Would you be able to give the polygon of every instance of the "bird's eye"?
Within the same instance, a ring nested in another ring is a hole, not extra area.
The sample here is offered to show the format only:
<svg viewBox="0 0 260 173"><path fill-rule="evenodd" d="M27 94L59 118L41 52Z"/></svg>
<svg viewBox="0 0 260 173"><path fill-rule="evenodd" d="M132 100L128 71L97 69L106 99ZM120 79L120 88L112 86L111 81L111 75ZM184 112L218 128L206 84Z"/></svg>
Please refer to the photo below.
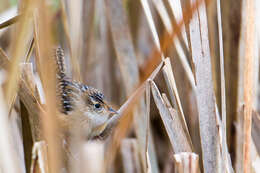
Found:
<svg viewBox="0 0 260 173"><path fill-rule="evenodd" d="M99 110L100 108L101 110L101 104L97 103L93 105L95 106L94 107Z"/></svg>

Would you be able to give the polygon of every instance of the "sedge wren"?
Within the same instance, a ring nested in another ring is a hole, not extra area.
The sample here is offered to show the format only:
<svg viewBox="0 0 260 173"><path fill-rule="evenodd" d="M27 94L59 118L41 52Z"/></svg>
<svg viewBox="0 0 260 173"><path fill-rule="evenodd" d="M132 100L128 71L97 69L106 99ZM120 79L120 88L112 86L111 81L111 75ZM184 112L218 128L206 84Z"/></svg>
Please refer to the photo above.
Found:
<svg viewBox="0 0 260 173"><path fill-rule="evenodd" d="M59 111L60 113L58 117L62 122L62 126L63 126L70 131L80 132L80 136L84 138L91 139L98 137L105 129L111 117L118 114L106 103L104 96L101 92L94 88L72 80L67 76L66 71L64 59L64 54L62 48L58 47L55 52L55 57L57 68L57 87Z"/></svg>

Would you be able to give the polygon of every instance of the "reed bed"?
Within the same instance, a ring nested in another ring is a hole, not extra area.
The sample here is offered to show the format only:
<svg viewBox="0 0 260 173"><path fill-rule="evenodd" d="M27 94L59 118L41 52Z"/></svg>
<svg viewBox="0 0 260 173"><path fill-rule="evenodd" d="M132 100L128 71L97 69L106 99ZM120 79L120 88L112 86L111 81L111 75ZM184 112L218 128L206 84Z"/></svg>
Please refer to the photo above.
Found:
<svg viewBox="0 0 260 173"><path fill-rule="evenodd" d="M259 69L259 35L260 26L257 20L260 15L260 3L255 0L110 0L0 0L0 137L0 173L48 173L67 172L112 173L201 173L260 173L260 138ZM119 114L108 120L108 124L100 136L95 139L81 142L75 140L71 150L65 150L67 143L60 139L63 127L57 118L56 76L53 54L53 49L58 46L64 49L66 66L72 79L99 89L113 107Z"/></svg>

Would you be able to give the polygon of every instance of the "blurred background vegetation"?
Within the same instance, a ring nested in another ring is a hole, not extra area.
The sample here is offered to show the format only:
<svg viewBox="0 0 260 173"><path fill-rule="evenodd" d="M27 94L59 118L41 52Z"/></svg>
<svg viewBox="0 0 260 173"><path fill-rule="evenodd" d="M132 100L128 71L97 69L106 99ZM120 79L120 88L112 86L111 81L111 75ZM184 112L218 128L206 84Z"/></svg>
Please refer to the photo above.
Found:
<svg viewBox="0 0 260 173"><path fill-rule="evenodd" d="M0 143L0 172L38 172L42 173L53 172L120 172L131 173L139 172L188 173L203 172L207 173L220 172L260 172L260 117L258 113L260 109L259 98L259 32L260 2L255 0L86 0L0 0ZM70 152L67 156L71 162L66 171L63 167L64 155L57 137L61 128L55 116L57 109L55 105L55 70L52 64L52 53L55 46L60 46L64 49L66 65L71 77L75 80L96 88L103 92L106 98L121 115L116 127L104 130L109 134L107 138L84 143L79 150L81 154L74 157Z"/></svg>

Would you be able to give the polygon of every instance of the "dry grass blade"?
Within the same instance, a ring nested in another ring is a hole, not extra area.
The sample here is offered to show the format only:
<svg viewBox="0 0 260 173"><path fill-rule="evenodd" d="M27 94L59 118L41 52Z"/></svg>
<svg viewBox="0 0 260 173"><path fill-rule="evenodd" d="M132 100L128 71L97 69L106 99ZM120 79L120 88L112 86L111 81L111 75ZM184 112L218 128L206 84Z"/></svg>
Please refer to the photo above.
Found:
<svg viewBox="0 0 260 173"><path fill-rule="evenodd" d="M43 108L40 105L36 98L32 93L28 86L24 80L21 80L20 88L19 92L19 96L26 108L29 112L29 116L32 129L33 140L36 141L40 139L42 139L42 134L41 130L39 113L44 112Z"/></svg>
<svg viewBox="0 0 260 173"><path fill-rule="evenodd" d="M190 53L188 52L189 48L187 36L185 28L185 26L184 24L181 28L177 28L177 30L180 29L181 34L180 33L178 38L176 37L173 39L175 46L182 64L184 68L190 83L194 90L195 88L195 80L190 66L189 65L187 58L190 58ZM182 8L180 0L168 0L169 4L176 21L176 23L179 23L184 20L183 19ZM184 41L184 44L181 45L181 36ZM168 33L172 35L172 31ZM191 61L192 66L194 65Z"/></svg>
<svg viewBox="0 0 260 173"><path fill-rule="evenodd" d="M166 8L162 0L152 0L153 3L160 16L162 19L162 21L168 31L172 32L173 30L171 21L166 9Z"/></svg>
<svg viewBox="0 0 260 173"><path fill-rule="evenodd" d="M21 74L22 72L21 79L22 80L24 80L28 86L32 93L35 93L36 84L34 79L33 68L33 64L31 63L22 63L21 65L20 63Z"/></svg>
<svg viewBox="0 0 260 173"><path fill-rule="evenodd" d="M199 158L197 154L193 153L182 152L184 153L179 153L174 155L175 169L176 171L174 172L183 173L198 173L199 171Z"/></svg>
<svg viewBox="0 0 260 173"><path fill-rule="evenodd" d="M17 6L11 6L13 7L7 6L7 5L3 3L0 10L1 11L0 18L0 23L1 23L17 15ZM6 9L1 8L3 7Z"/></svg>
<svg viewBox="0 0 260 173"><path fill-rule="evenodd" d="M26 54L25 62L28 62L30 59L34 46L34 38L32 38L31 41L30 45ZM13 99L11 103L10 104L10 108L12 108L15 102L17 95L17 93L15 93L13 97ZM11 113L12 109L9 110L9 116ZM18 76L18 82L19 84L19 80L20 80ZM35 83L31 83L31 81L28 83L33 84Z"/></svg>
<svg viewBox="0 0 260 173"><path fill-rule="evenodd" d="M83 172L115 173L119 172L170 173L174 172L183 173L203 172L208 173L233 173L233 165L236 172L257 173L260 168L260 117L258 113L260 109L259 60L259 35L260 22L254 20L255 10L260 4L255 0L150 0L133 0L129 1L115 0L46 0L23 0L15 2L11 0L0 1L0 115L0 172L16 173ZM59 51L53 52L53 48L59 46L64 50L64 63L57 61ZM243 109L237 109L244 104Z"/></svg>
<svg viewBox="0 0 260 173"><path fill-rule="evenodd" d="M142 67L143 74L141 75L144 77L140 78L145 80L148 75L153 71L160 62L161 54L161 52L165 52L170 46L175 38L176 37L180 34L181 28L185 25L183 24L188 24L197 10L204 1L205 0L198 0L191 4L190 8L186 8L184 11L183 20L175 26L175 32L172 32L169 36L168 31L165 31L161 40L161 50L163 51L158 51L157 47L155 46L154 50L151 55L151 57L144 66L145 67ZM206 0L207 4L208 3L212 0Z"/></svg>
<svg viewBox="0 0 260 173"><path fill-rule="evenodd" d="M42 139L42 135L40 123L40 117L39 115L43 110L37 99L34 95L36 87L36 84L34 78L33 72L33 68L31 63L26 63L21 65L22 73L22 77L20 83L20 89L18 93L19 96L21 100L27 109L29 114L29 119L32 133L32 137L34 142L39 140Z"/></svg>
<svg viewBox="0 0 260 173"><path fill-rule="evenodd" d="M149 169L149 166L150 162L148 152L149 139L150 121L150 97L151 99L150 94L151 96L150 85L148 81L146 84L145 92L146 108L146 124L147 122L146 131L146 149L145 147L146 155L146 163L145 167L146 165L145 171L146 173Z"/></svg>
<svg viewBox="0 0 260 173"><path fill-rule="evenodd" d="M43 112L43 108L42 108L34 94L35 85L35 81L34 81L32 64L28 63L30 64L20 64L22 73L22 76L20 81L18 95L21 100L29 112L29 117L32 129L31 128L32 132L33 140L36 141L42 138L41 135L40 129L39 112ZM4 55L1 57L0 55L0 62L3 62L0 64L0 68L4 68L10 64L9 59L5 53L0 48L0 54Z"/></svg>
<svg viewBox="0 0 260 173"><path fill-rule="evenodd" d="M21 15L16 15L18 16L15 16L8 20L0 24L0 29L2 29L11 25L14 24L20 20Z"/></svg>
<svg viewBox="0 0 260 173"><path fill-rule="evenodd" d="M224 136L223 136L226 140L226 99L225 86L224 63L223 45L222 30L222 24L221 13L220 4L220 0L217 0L217 12L218 24L219 40L219 44L220 60L220 64L221 82L221 104L222 120Z"/></svg>
<svg viewBox="0 0 260 173"><path fill-rule="evenodd" d="M148 0L141 0L141 3L142 5L147 18L149 26L151 30L153 37L154 42L157 49L160 53L162 52L161 49L160 45L160 41L155 27L154 20L153 20L149 5L147 1ZM161 53L161 58L164 59L164 55L162 54Z"/></svg>
<svg viewBox="0 0 260 173"><path fill-rule="evenodd" d="M171 65L169 58L168 58L164 60L165 66L164 64L163 71L164 76L169 92L171 97L172 101L173 104L175 99L177 104L177 109L179 112L181 116L181 120L184 130L184 131L186 134L186 136L191 146L192 146L191 138L190 137L187 126L185 119L184 113L183 110L179 96L178 91L176 86L176 82L174 77Z"/></svg>
<svg viewBox="0 0 260 173"><path fill-rule="evenodd" d="M227 141L229 146L229 150L233 159L242 159L242 156L240 156L241 150L236 149L240 147L233 147L236 145L236 141L241 139L239 135L234 134L235 129L234 125L234 121L238 121L238 111L240 106L242 106L243 100L241 103L239 97L240 93L239 88L243 85L239 77L244 76L239 74L239 70L240 71L244 69L240 67L240 63L242 65L244 64L240 60L244 58L244 55L240 56L242 45L240 39L243 39L244 32L242 29L244 25L242 21L242 13L241 15L242 9L242 0L236 1L238 0L233 0L229 1L221 1L221 10L222 22L223 36L224 58L225 73L226 93L226 100L227 122ZM242 166L241 168L236 168L236 172L242 170ZM238 61L234 61L233 57L238 57Z"/></svg>
<svg viewBox="0 0 260 173"><path fill-rule="evenodd" d="M179 39L176 37L177 38L173 39L173 44L175 45L177 53L183 67L191 85L193 88L194 90L195 86L195 82L193 74L191 68L188 63L187 58L182 47L181 46ZM171 34L173 33L173 29L171 24L169 16L167 13L166 9L161 0L153 0L154 4L155 5L157 10L160 15L165 26L166 30L169 33L167 34ZM183 26L182 31L186 33L184 29L185 29ZM183 15L179 16L182 17L182 16ZM177 6L176 8L178 8ZM181 12L182 14L182 11Z"/></svg>
<svg viewBox="0 0 260 173"><path fill-rule="evenodd" d="M220 143L220 150L222 159L221 162L222 170L225 170L225 172L232 173L234 172L231 161L230 155L227 148L227 143L223 136L223 131L224 129L223 124L220 117L220 113L219 113L217 105L215 105L216 115L217 126L219 135L218 135Z"/></svg>
<svg viewBox="0 0 260 173"><path fill-rule="evenodd" d="M245 104L244 115L244 134L243 155L243 172L246 173L250 173L251 168L250 153L251 131L252 114L253 100L253 70L254 48L254 40L255 34L254 36L255 30L254 17L255 13L254 6L254 1L250 0L252 1L247 1L245 2L246 22L245 45L245 53L244 74L244 100Z"/></svg>
<svg viewBox="0 0 260 173"><path fill-rule="evenodd" d="M221 104L222 122L221 120L222 126L222 155L224 158L225 164L225 168L228 173L233 172L233 170L230 160L229 162L229 157L227 139L227 131L226 126L227 128L226 117L226 100L225 81L224 60L223 44L222 27L221 11L220 4L220 0L217 0L217 15L218 23L219 41L220 60L220 67L221 85Z"/></svg>
<svg viewBox="0 0 260 173"><path fill-rule="evenodd" d="M166 104L161 95L156 85L152 80L150 83L153 97L162 119L168 135L174 152L176 153L183 152L192 152L192 147L188 137L186 135L183 125L181 121L181 117L178 115L177 111L173 109L170 105L166 106Z"/></svg>
<svg viewBox="0 0 260 173"><path fill-rule="evenodd" d="M10 109L14 100L16 96L16 92L18 85L20 73L19 71L19 67L18 67L20 62L25 60L26 52L26 48L29 43L31 39L32 34L32 30L30 29L31 23L30 19L29 21L30 15L30 11L33 6L33 3L28 2L27 6L26 6L22 12L24 14L19 18L21 19L17 26L20 30L20 31L17 36L17 40L14 44L14 48L12 51L12 64L11 62L8 68L9 79L6 84L5 90L5 94L7 101L8 108Z"/></svg>
<svg viewBox="0 0 260 173"><path fill-rule="evenodd" d="M35 46L34 38L32 38L29 49L28 50L26 55L26 59L25 62L28 62L30 59Z"/></svg>
<svg viewBox="0 0 260 173"><path fill-rule="evenodd" d="M219 150L220 152L220 145L218 135L216 118L215 105L215 100L213 87L210 57L210 53L208 39L208 32L206 14L205 4L202 4L199 11L195 13L194 17L190 23L190 32L192 57L194 61L195 65L195 71L197 83L196 94L198 106L199 116L199 121L201 141L202 146L204 171L213 173L220 171L220 159L221 161ZM190 2L194 2L193 0Z"/></svg>
<svg viewBox="0 0 260 173"><path fill-rule="evenodd" d="M180 23L183 19L182 9L181 2L180 0L168 0L170 6L175 18L177 23ZM181 33L184 40L185 45L188 49L189 45L188 47L188 42L187 35L185 30L185 26L184 25L181 29Z"/></svg>
<svg viewBox="0 0 260 173"><path fill-rule="evenodd" d="M5 10L6 11L1 11L0 16L0 23L6 23L4 22L8 21L16 16L17 16L17 7L12 7ZM0 37L2 37L6 32L9 28L5 26L2 26L4 27L0 29ZM8 26L10 26L9 23Z"/></svg>

